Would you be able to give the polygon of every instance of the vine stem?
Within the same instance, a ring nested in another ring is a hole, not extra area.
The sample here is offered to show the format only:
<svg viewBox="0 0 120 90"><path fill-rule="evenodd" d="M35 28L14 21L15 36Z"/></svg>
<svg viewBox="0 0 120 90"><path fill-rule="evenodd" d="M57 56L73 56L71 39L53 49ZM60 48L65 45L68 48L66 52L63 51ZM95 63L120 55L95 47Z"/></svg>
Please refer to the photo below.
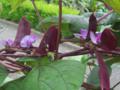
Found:
<svg viewBox="0 0 120 90"><path fill-rule="evenodd" d="M120 51L106 51L100 48L97 48L97 51L103 53L115 55L120 55Z"/></svg>
<svg viewBox="0 0 120 90"><path fill-rule="evenodd" d="M86 90L95 90L97 88L95 86L87 83L83 82L82 87L86 88Z"/></svg>
<svg viewBox="0 0 120 90"><path fill-rule="evenodd" d="M39 21L41 21L42 20L38 9L35 3L35 0L31 0L32 3L35 10L36 14L38 17Z"/></svg>
<svg viewBox="0 0 120 90"><path fill-rule="evenodd" d="M59 45L60 36L62 24L62 0L59 0L59 21L58 30L57 43L57 47L55 55L55 60L58 59L58 55Z"/></svg>
<svg viewBox="0 0 120 90"><path fill-rule="evenodd" d="M2 60L3 62L5 60L9 63L3 64L5 63L0 63L7 67L15 70L16 69L17 70L21 70L19 69L24 70L30 71L31 69L31 67L23 65L17 62L12 60L12 59L4 57L0 57L1 60L0 61Z"/></svg>
<svg viewBox="0 0 120 90"><path fill-rule="evenodd" d="M9 57L16 57L14 58L21 57L39 57L44 55L26 55L20 54L16 55L12 54L0 54L0 56Z"/></svg>
<svg viewBox="0 0 120 90"><path fill-rule="evenodd" d="M113 14L113 10L111 10L106 14L105 14L96 21L99 23L101 22L99 21L101 21L111 14L112 12Z"/></svg>
<svg viewBox="0 0 120 90"><path fill-rule="evenodd" d="M90 53L90 51L85 48L78 50L66 53L60 54L59 57L60 59L64 57L71 56L81 55Z"/></svg>

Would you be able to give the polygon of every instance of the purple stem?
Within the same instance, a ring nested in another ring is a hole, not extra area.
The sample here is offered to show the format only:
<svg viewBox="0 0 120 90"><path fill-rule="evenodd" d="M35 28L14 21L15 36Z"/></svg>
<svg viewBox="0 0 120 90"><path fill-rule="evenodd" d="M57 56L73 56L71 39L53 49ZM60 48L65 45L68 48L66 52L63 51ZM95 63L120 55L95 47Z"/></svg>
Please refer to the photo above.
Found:
<svg viewBox="0 0 120 90"><path fill-rule="evenodd" d="M116 55L120 55L120 51L108 51L98 48L97 47L97 51L103 53Z"/></svg>
<svg viewBox="0 0 120 90"><path fill-rule="evenodd" d="M55 59L59 58L58 57L58 53L59 45L60 41L59 43L61 30L62 24L62 0L59 0L59 29L58 27L59 33L57 39L57 47L55 55Z"/></svg>
<svg viewBox="0 0 120 90"><path fill-rule="evenodd" d="M9 57L17 57L15 58L20 57L40 57L44 55L26 55L18 54L20 55L8 54L0 54L0 56Z"/></svg>
<svg viewBox="0 0 120 90"><path fill-rule="evenodd" d="M39 11L35 3L35 0L31 0L32 3L35 10L36 14L38 17L39 21L43 20L42 19L40 15Z"/></svg>
<svg viewBox="0 0 120 90"><path fill-rule="evenodd" d="M82 49L78 50L66 53L60 54L59 57L60 59L64 57L71 56L81 55L90 53L92 51L85 49Z"/></svg>
<svg viewBox="0 0 120 90"><path fill-rule="evenodd" d="M15 67L19 68L17 67L22 68L22 70L25 70L30 71L31 69L31 67L23 65L15 61L12 61L11 59L4 57L0 57L1 60L5 60L11 63L12 64L8 64L14 67Z"/></svg>
<svg viewBox="0 0 120 90"><path fill-rule="evenodd" d="M98 19L97 22L100 23L100 21L101 21L111 14L113 11L114 10L110 10L109 12Z"/></svg>

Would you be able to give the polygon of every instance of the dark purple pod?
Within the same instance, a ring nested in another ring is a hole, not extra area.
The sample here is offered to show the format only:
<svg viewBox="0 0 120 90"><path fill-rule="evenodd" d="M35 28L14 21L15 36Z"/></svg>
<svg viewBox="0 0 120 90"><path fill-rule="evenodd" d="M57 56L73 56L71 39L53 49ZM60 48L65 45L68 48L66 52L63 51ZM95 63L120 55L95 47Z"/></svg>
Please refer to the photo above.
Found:
<svg viewBox="0 0 120 90"><path fill-rule="evenodd" d="M37 48L36 52L42 55L47 54L47 52L55 52L57 48L57 41L58 43L57 39L59 34L58 30L55 26L51 26L45 34L40 44L38 50ZM59 40L59 42L60 42L60 41Z"/></svg>
<svg viewBox="0 0 120 90"><path fill-rule="evenodd" d="M23 18L20 20L17 32L14 42L13 46L15 47L19 47L20 45L20 43L23 37L27 35L30 35L31 31L30 23L27 21L25 17L21 17Z"/></svg>
<svg viewBox="0 0 120 90"><path fill-rule="evenodd" d="M99 67L99 74L100 84L101 90L110 90L110 82L108 70L106 65L101 54L100 53L96 51L96 56L98 61Z"/></svg>
<svg viewBox="0 0 120 90"><path fill-rule="evenodd" d="M100 40L101 38L101 44L104 49L112 50L116 48L117 46L117 38L116 37L112 32L110 28L106 28L102 33L101 36Z"/></svg>

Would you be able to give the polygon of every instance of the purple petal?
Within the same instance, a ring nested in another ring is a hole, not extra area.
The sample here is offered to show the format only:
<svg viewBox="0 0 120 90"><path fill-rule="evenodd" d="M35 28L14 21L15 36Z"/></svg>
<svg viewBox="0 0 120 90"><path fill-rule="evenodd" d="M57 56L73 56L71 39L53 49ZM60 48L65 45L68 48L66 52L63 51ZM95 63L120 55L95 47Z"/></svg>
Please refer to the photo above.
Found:
<svg viewBox="0 0 120 90"><path fill-rule="evenodd" d="M91 41L95 44L99 44L101 42L100 37L101 39L101 33L97 33L95 34L92 32L90 32L90 37Z"/></svg>
<svg viewBox="0 0 120 90"><path fill-rule="evenodd" d="M94 33L92 32L90 32L90 37L91 41L95 44L97 44L97 39Z"/></svg>
<svg viewBox="0 0 120 90"><path fill-rule="evenodd" d="M100 37L101 39L101 32L97 32L99 33L96 33L96 39L97 43L100 43L101 41Z"/></svg>
<svg viewBox="0 0 120 90"><path fill-rule="evenodd" d="M20 46L24 48L28 48L32 47L32 45L37 39L38 38L34 35L27 35L21 40L20 45Z"/></svg>
<svg viewBox="0 0 120 90"><path fill-rule="evenodd" d="M13 45L14 41L11 39L6 39L8 40L3 40L2 43L4 46L11 47Z"/></svg>
<svg viewBox="0 0 120 90"><path fill-rule="evenodd" d="M84 39L88 38L87 37L88 30L84 29L81 29L80 32L80 37Z"/></svg>
<svg viewBox="0 0 120 90"><path fill-rule="evenodd" d="M77 38L80 38L85 40L87 36L88 31L86 29L82 29L81 28L80 33L76 33L73 35Z"/></svg>

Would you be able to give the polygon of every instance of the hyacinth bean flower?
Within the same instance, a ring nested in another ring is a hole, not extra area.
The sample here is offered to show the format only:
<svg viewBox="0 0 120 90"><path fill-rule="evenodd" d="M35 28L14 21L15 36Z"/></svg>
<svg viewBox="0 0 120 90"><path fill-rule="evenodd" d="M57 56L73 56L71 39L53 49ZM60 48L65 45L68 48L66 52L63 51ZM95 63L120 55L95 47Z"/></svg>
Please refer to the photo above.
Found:
<svg viewBox="0 0 120 90"><path fill-rule="evenodd" d="M100 32L96 32L96 34L95 34L92 32L90 32L90 38L93 43L96 44L100 43L101 32L100 34ZM82 29L81 28L80 33L76 33L73 35L77 38L80 38L82 40L86 40L87 38L88 30L86 29Z"/></svg>
<svg viewBox="0 0 120 90"><path fill-rule="evenodd" d="M37 39L38 38L34 35L26 35L21 41L20 43L20 47L27 48L33 47L32 46L32 45Z"/></svg>
<svg viewBox="0 0 120 90"><path fill-rule="evenodd" d="M7 47L11 47L13 45L14 41L12 39L9 39L1 41L4 46Z"/></svg>
<svg viewBox="0 0 120 90"><path fill-rule="evenodd" d="M117 39L115 35L113 34L111 29L110 28L106 28L106 30L105 28L103 32L95 32L97 33L90 32L90 39L93 43L97 45L101 45L101 49L102 48L106 50L114 50L117 46ZM77 38L80 38L82 40L86 40L87 38L88 30L84 29L82 29L81 28L80 33L76 33L73 35Z"/></svg>
<svg viewBox="0 0 120 90"><path fill-rule="evenodd" d="M33 46L33 42L34 44L37 39L37 36L33 35L27 35L25 36L24 36L20 42L20 47L25 48L29 48ZM7 47L13 47L14 41L12 39L8 39L3 41L3 45Z"/></svg>

